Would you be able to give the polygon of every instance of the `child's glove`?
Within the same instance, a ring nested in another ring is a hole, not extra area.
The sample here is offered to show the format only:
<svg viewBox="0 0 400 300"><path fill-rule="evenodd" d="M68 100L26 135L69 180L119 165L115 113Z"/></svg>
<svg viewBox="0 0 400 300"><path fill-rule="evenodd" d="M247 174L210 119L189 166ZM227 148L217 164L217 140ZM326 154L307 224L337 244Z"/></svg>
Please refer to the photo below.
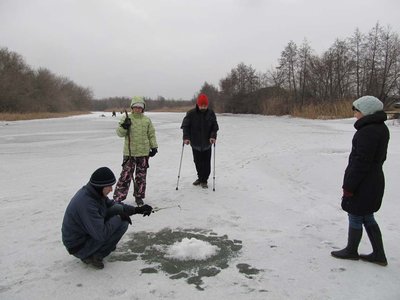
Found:
<svg viewBox="0 0 400 300"><path fill-rule="evenodd" d="M158 153L158 149L156 148L152 148L149 153L149 156L152 157L153 157Z"/></svg>
<svg viewBox="0 0 400 300"><path fill-rule="evenodd" d="M127 129L125 130L129 129L132 123L130 118L128 117L126 117L124 121L120 126L125 129Z"/></svg>

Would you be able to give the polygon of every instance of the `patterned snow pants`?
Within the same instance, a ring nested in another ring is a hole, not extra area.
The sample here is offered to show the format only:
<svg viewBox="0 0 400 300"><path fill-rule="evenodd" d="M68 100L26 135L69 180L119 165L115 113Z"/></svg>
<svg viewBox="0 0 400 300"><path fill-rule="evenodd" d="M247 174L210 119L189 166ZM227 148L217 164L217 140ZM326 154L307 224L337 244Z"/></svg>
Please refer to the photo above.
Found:
<svg viewBox="0 0 400 300"><path fill-rule="evenodd" d="M118 181L115 188L113 198L115 201L120 202L125 200L128 194L131 182L133 180L134 172L135 172L134 188L133 195L135 197L145 198L146 182L147 170L149 166L148 161L149 157L145 156L141 157L132 157L124 156L121 173Z"/></svg>

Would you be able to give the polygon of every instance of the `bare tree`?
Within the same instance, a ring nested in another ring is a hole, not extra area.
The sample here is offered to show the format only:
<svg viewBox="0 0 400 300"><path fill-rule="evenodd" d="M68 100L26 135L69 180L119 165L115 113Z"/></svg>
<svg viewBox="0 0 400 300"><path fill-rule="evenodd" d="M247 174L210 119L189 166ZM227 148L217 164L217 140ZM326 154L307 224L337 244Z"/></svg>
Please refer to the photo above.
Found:
<svg viewBox="0 0 400 300"><path fill-rule="evenodd" d="M364 36L359 30L358 27L350 39L349 43L350 51L353 62L353 75L355 78L355 84L356 96L358 99L361 95L361 85L363 81L362 74L364 74L360 71L363 69L362 66L364 58L363 54L365 50L365 44L363 44Z"/></svg>
<svg viewBox="0 0 400 300"><path fill-rule="evenodd" d="M33 73L32 71L19 54L9 51L5 47L0 50L0 111L5 112L22 112L30 109L29 106L29 98L32 91L32 83Z"/></svg>
<svg viewBox="0 0 400 300"><path fill-rule="evenodd" d="M333 88L332 92L331 97L335 99L343 99L351 95L351 75L353 67L353 62L351 58L351 54L349 50L349 47L346 41L337 39L331 49L332 56L333 60Z"/></svg>
<svg viewBox="0 0 400 300"><path fill-rule="evenodd" d="M388 97L388 96L392 95L400 76L399 70L400 60L400 44L398 35L392 32L389 26L386 30L382 30L381 33L382 59L381 57L382 65L380 69L379 83L380 87L379 92L379 98L385 103Z"/></svg>
<svg viewBox="0 0 400 300"><path fill-rule="evenodd" d="M91 89L80 87L68 78L56 76L46 69L40 69L37 71L32 70L24 61L22 57L16 53L8 51L6 48L0 49L0 111L15 112L55 112L77 110L89 110L92 97Z"/></svg>
<svg viewBox="0 0 400 300"><path fill-rule="evenodd" d="M246 108L247 102L254 99L248 98L248 95L256 91L260 88L260 80L255 69L251 66L247 66L243 63L240 63L237 67L231 70L230 74L225 78L220 80L221 99L224 104L225 109L229 112L236 113L246 113Z"/></svg>
<svg viewBox="0 0 400 300"><path fill-rule="evenodd" d="M279 61L279 65L277 68L281 74L282 78L285 78L285 84L289 91L293 95L293 99L296 103L297 99L297 84L296 80L298 60L298 56L297 45L291 40L282 52Z"/></svg>
<svg viewBox="0 0 400 300"><path fill-rule="evenodd" d="M300 47L298 51L298 55L299 75L298 74L299 79L300 95L301 105L303 105L306 97L307 95L310 96L308 84L309 84L309 72L310 74L309 66L313 50L312 49L307 40L305 39L303 43Z"/></svg>
<svg viewBox="0 0 400 300"><path fill-rule="evenodd" d="M377 95L378 93L377 71L379 55L380 55L379 38L381 34L381 28L378 22L373 29L372 29L368 35L367 40L366 55L365 59L366 85L365 93L371 95Z"/></svg>

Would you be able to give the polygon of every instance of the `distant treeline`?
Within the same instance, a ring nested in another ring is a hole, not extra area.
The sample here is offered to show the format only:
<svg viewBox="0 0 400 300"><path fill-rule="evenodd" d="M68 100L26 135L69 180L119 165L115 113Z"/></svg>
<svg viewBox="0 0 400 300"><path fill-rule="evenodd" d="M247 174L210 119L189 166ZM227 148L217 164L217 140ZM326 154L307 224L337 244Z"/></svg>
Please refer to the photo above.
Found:
<svg viewBox="0 0 400 300"><path fill-rule="evenodd" d="M377 23L368 34L362 34L357 28L352 37L343 40L337 39L331 47L321 55L316 55L306 40L299 47L291 40L282 52L278 62L278 67L265 73L260 73L250 66L241 63L219 82L219 90L206 82L199 92L204 92L212 97L218 111L236 113L277 114L292 114L296 110L311 106L332 106L366 95L376 96L388 105L400 97L400 44L399 35L388 28L383 28Z"/></svg>
<svg viewBox="0 0 400 300"><path fill-rule="evenodd" d="M356 29L352 37L344 39L337 39L329 49L320 55L317 55L306 39L299 47L291 40L281 53L277 67L264 73L258 71L243 63L239 64L220 80L218 87L205 82L190 102L166 99L161 96L156 99L145 98L147 105L146 110L172 109L193 104L197 93L206 93L214 109L218 112L238 113L271 114L277 115L290 114L319 107L332 107L331 112L335 113L337 104L349 102L363 95L374 95L388 105L400 97L400 41L398 33L393 32L390 27L383 28L378 22L366 35ZM118 97L95 100L90 90L79 86L67 78L56 76L46 69L33 70L26 65L21 56L6 49L0 49L0 112L64 111L81 110L116 110L130 107L130 98Z"/></svg>
<svg viewBox="0 0 400 300"><path fill-rule="evenodd" d="M19 54L9 51L5 48L0 48L0 112L15 113L44 112L89 111L91 106L92 94L90 89L81 87L70 80L68 78L57 76L50 71L42 68L35 70L30 68Z"/></svg>
<svg viewBox="0 0 400 300"><path fill-rule="evenodd" d="M112 98L107 98L99 100L92 100L92 110L99 111L112 110L117 112L122 111L129 108L131 103L131 98L125 97L110 97ZM181 107L186 107L192 104L194 107L194 103L188 101L182 100L173 100L175 99L168 100L160 96L156 99L153 99L144 97L146 105L146 111L157 110L163 110L161 109L170 110L175 110Z"/></svg>

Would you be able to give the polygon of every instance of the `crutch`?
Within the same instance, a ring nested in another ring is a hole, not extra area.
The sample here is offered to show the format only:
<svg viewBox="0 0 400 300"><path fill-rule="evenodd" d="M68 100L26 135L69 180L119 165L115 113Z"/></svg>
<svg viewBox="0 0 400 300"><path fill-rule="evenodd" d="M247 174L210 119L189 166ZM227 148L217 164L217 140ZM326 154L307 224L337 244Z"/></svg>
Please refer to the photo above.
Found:
<svg viewBox="0 0 400 300"><path fill-rule="evenodd" d="M216 147L215 141L213 145L214 150L213 161L213 191L215 191L215 159L216 153L216 149L215 145Z"/></svg>
<svg viewBox="0 0 400 300"><path fill-rule="evenodd" d="M179 182L181 169L183 154L184 146L186 144L182 143L182 148L180 160L178 175L176 189L177 191L178 189Z"/></svg>

